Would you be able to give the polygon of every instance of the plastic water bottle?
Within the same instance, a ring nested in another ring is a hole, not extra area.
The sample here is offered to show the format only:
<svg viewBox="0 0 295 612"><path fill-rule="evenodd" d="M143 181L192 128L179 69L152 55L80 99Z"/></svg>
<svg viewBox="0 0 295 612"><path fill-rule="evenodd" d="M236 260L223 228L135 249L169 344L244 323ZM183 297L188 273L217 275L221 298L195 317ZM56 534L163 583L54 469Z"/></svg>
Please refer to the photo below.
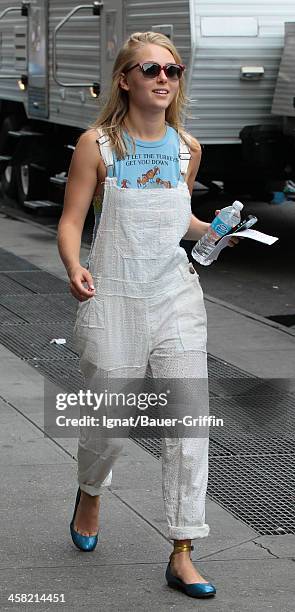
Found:
<svg viewBox="0 0 295 612"><path fill-rule="evenodd" d="M216 241L217 241L240 222L241 218L240 212L243 208L243 204L236 200L233 204L222 209L219 214L215 218L210 226L208 231L195 245L192 251L192 255L197 262L206 266L212 263L209 256L215 245Z"/></svg>

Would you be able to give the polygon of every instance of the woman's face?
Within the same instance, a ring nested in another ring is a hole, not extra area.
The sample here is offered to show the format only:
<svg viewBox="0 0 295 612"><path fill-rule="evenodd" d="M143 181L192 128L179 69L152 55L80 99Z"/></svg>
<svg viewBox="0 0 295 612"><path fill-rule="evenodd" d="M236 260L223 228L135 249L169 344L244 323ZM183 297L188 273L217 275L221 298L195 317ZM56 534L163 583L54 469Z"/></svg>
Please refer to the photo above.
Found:
<svg viewBox="0 0 295 612"><path fill-rule="evenodd" d="M168 79L162 69L158 77L153 78L146 78L142 73L138 66L125 75L121 75L120 86L128 92L130 102L142 109L153 111L163 111L169 106L177 93L179 88L179 79ZM134 64L147 62L157 62L162 66L168 63L177 63L170 51L160 46L153 44L148 44L137 52L134 58ZM157 90L165 90L167 93L158 93Z"/></svg>

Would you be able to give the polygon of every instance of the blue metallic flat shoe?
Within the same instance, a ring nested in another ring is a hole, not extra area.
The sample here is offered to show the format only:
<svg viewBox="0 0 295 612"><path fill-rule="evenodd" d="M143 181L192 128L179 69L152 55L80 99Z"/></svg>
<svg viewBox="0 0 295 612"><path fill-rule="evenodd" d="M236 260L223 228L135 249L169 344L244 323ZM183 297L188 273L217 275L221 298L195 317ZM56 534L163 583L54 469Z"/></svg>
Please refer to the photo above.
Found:
<svg viewBox="0 0 295 612"><path fill-rule="evenodd" d="M194 547L188 544L179 544L174 546L174 549L170 556L169 562L167 567L165 576L168 584L168 586L182 590L186 594L191 597L199 598L203 598L215 595L216 593L216 589L213 584L209 583L194 583L188 584L183 581L172 574L170 565L172 557L175 553L187 550L194 550Z"/></svg>
<svg viewBox="0 0 295 612"><path fill-rule="evenodd" d="M72 539L74 543L80 550L89 552L94 550L97 544L98 540L98 533L94 536L89 536L83 535L77 532L74 528L74 522L78 505L80 500L81 495L81 491L79 486L77 493L74 512L72 520L70 524L70 530Z"/></svg>

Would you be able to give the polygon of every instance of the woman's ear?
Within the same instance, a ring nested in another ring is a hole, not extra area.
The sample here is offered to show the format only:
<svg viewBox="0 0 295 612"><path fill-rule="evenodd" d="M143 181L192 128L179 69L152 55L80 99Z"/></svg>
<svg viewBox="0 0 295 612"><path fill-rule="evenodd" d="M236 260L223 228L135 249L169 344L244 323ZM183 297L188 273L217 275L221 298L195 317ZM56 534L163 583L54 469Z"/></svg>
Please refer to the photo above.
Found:
<svg viewBox="0 0 295 612"><path fill-rule="evenodd" d="M129 87L127 81L126 75L123 73L121 73L119 83L119 87L124 90L127 91L129 90Z"/></svg>

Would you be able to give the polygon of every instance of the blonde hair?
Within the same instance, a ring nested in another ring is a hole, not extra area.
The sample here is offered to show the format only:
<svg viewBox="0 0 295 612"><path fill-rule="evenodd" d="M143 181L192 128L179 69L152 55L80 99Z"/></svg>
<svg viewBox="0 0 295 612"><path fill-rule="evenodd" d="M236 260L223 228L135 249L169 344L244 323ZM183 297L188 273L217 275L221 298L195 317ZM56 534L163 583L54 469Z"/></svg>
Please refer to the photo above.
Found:
<svg viewBox="0 0 295 612"><path fill-rule="evenodd" d="M137 32L132 34L126 41L121 48L114 63L110 91L102 109L97 119L90 127L95 128L101 127L109 137L111 146L117 155L118 159L126 157L127 151L123 136L124 118L128 111L129 105L128 92L122 89L119 84L121 74L130 68L134 63L134 56L137 51L141 49L147 44L154 44L162 47L168 50L173 56L176 63L182 63L181 57L170 39L161 33L153 32ZM185 94L185 87L183 75L179 82L179 88L177 93L173 100L166 110L165 121L176 130L186 143L194 150L195 146L192 139L182 126L185 110L188 100ZM135 140L131 138L135 153Z"/></svg>

